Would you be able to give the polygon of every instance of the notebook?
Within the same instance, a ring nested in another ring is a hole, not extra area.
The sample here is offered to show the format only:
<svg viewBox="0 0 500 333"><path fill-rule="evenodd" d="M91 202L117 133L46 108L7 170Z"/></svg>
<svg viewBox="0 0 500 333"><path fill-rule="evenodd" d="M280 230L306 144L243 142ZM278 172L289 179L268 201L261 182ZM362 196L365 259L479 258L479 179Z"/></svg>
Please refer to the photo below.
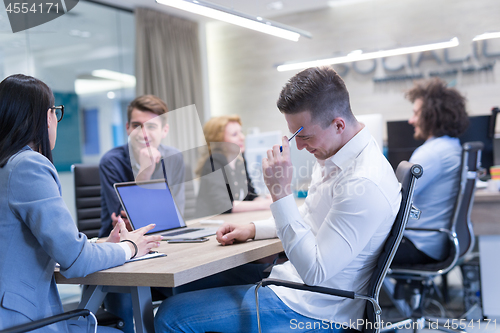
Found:
<svg viewBox="0 0 500 333"><path fill-rule="evenodd" d="M165 179L140 182L133 182L117 183L113 185L133 229L138 229L152 223L156 223L156 227L147 234L161 234L165 240L180 238L198 238L216 234L217 228L204 227L196 228L187 227L171 193L169 186Z"/></svg>

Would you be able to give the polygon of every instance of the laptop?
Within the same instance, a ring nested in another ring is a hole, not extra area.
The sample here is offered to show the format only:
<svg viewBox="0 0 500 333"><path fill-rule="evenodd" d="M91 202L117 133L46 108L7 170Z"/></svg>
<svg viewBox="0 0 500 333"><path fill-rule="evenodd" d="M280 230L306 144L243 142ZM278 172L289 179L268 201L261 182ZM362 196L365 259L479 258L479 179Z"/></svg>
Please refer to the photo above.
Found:
<svg viewBox="0 0 500 333"><path fill-rule="evenodd" d="M213 235L217 232L217 228L202 227L198 228L187 227L174 199L167 183L164 179L150 181L117 183L113 185L133 229L138 229L152 223L156 224L155 228L151 230L148 234L161 234L165 240L182 238L193 239Z"/></svg>

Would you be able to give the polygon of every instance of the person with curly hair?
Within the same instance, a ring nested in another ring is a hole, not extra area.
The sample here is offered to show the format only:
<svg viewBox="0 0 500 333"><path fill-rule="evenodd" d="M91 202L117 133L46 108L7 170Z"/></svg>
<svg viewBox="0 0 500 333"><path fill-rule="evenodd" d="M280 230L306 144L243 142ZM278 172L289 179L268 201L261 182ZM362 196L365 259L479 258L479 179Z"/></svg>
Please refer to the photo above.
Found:
<svg viewBox="0 0 500 333"><path fill-rule="evenodd" d="M425 143L416 149L410 158L410 162L422 165L424 173L417 183L414 192L414 203L422 212L419 220L410 219L407 227L420 228L444 228L448 229L453 211L456 198L459 188L462 148L458 137L467 129L469 121L466 109L466 99L458 90L448 87L445 81L438 78L434 78L429 80L417 82L406 94L406 98L413 103L413 115L408 121L414 128L414 138L418 140L425 140ZM442 260L448 256L447 235L443 233L427 231L406 231L393 263L398 264L411 264L430 263Z"/></svg>

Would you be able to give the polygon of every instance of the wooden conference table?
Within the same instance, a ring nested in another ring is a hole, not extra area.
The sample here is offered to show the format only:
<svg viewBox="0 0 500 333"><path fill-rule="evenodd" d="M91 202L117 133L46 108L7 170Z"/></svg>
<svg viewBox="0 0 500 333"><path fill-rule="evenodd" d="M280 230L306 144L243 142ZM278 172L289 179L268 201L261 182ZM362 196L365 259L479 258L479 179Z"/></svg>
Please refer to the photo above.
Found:
<svg viewBox="0 0 500 333"><path fill-rule="evenodd" d="M82 278L65 279L57 270L55 274L57 284L82 284L90 286L83 293L79 308L86 308L95 313L101 304L107 292L130 292L132 297L134 316L137 333L154 332L153 321L153 311L150 287L175 287L281 252L283 248L280 239L273 239L254 241L227 246L222 246L216 241L215 236L210 236L209 241L202 243L193 243L171 244L163 242L157 250L168 256L127 263L122 266L112 268L94 273ZM265 219L271 216L271 211L266 211L226 214L213 218L227 222L244 224L252 221ZM199 219L186 222L188 226L200 226ZM204 225L206 227L218 227L218 224Z"/></svg>

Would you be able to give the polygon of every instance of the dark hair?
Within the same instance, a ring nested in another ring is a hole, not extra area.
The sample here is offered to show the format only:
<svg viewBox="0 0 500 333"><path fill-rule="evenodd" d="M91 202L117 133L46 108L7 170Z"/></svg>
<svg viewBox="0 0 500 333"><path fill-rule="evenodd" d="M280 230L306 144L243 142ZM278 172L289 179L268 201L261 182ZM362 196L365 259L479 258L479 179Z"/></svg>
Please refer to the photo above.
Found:
<svg viewBox="0 0 500 333"><path fill-rule="evenodd" d="M311 119L319 124L324 128L328 127L336 117L342 117L348 122L352 123L355 119L350 107L349 94L343 80L332 67L324 67L319 67L309 68L298 73L289 80L281 92L277 102L277 106L280 112L287 114L294 114L306 111L311 112Z"/></svg>
<svg viewBox="0 0 500 333"><path fill-rule="evenodd" d="M413 103L420 98L423 102L419 116L418 125L425 139L431 136L440 137L446 135L453 137L457 137L464 133L468 126L469 121L465 106L466 102L466 98L453 88L447 87L446 82L438 78L434 78L429 80L416 82L413 88L406 93L405 97Z"/></svg>
<svg viewBox="0 0 500 333"><path fill-rule="evenodd" d="M128 105L127 112L128 121L130 124L131 116L133 109L137 109L144 112L148 111L156 114L159 116L168 112L169 111L166 103L159 98L153 95L144 95L136 98ZM165 121L166 117L162 117L162 121Z"/></svg>
<svg viewBox="0 0 500 333"><path fill-rule="evenodd" d="M9 158L25 146L32 143L34 149L41 153L52 162L52 156L48 131L47 114L50 107L54 105L54 97L50 88L43 82L35 78L17 73L6 78L0 83L0 167L3 167L7 162Z"/></svg>

